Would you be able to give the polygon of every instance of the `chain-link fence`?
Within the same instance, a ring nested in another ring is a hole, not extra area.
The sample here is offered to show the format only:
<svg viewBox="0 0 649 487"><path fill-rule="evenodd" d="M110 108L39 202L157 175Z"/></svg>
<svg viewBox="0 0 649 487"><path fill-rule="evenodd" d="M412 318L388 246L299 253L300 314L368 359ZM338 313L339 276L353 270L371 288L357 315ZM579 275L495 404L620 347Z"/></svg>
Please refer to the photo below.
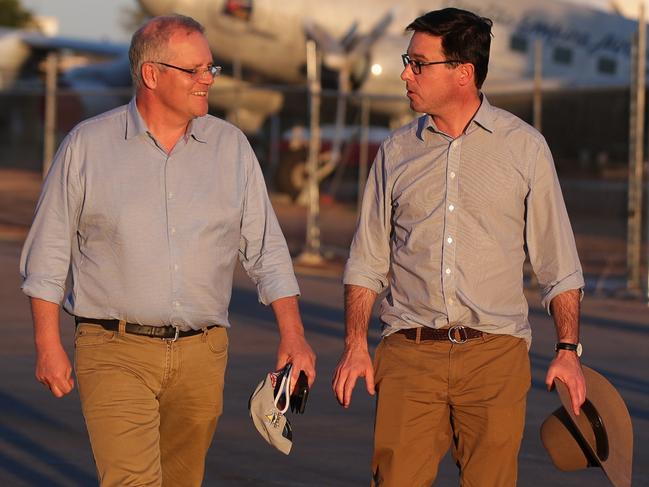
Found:
<svg viewBox="0 0 649 487"><path fill-rule="evenodd" d="M603 290L608 287L624 287L626 256L629 101L628 90L590 91L568 93L550 93L543 96L543 132L552 150L586 270L594 279L590 286ZM250 114L236 108L250 102L247 90L260 90L264 93L279 93L282 107L259 122L258 128L248 135L257 155L271 192L284 194L287 202L297 199L305 183L309 133L308 113L309 101L306 87L256 86L219 89L218 82L210 98L213 113L236 124L250 125ZM321 131L322 147L321 164L326 165L337 152L339 163L331 165L321 184L322 199L348 205L353 213L367 169L381 142L390 131L391 118L376 109L387 103L402 107L401 123L408 117L406 98L347 96L343 130L335 124L338 93L325 90L322 94ZM43 166L44 117L45 97L43 88L0 91L0 166L39 171ZM56 97L56 146L75 124L86 118L128 102L132 94L130 89L110 90L82 90L58 89ZM509 109L529 122L532 118L532 95L489 98L492 104ZM641 254L646 257L647 251L644 247Z"/></svg>

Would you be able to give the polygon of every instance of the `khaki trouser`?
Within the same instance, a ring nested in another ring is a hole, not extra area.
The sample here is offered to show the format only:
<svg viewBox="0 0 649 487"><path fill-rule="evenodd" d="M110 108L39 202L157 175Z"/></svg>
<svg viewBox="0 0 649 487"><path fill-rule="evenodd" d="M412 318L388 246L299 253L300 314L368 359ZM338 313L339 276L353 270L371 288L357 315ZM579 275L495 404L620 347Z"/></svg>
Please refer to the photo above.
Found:
<svg viewBox="0 0 649 487"><path fill-rule="evenodd" d="M99 325L79 324L75 338L75 368L83 412L89 434L101 487L147 486L166 487L200 486L203 478L205 457L222 410L222 392L227 356L228 339L226 328L216 327L199 334L173 341L104 330Z"/></svg>
<svg viewBox="0 0 649 487"><path fill-rule="evenodd" d="M398 333L381 340L375 354L375 377L377 388L377 402L372 486L391 487L429 487L437 477L438 464L450 447L460 471L460 484L464 487L510 487L517 483L517 458L524 427L526 395L531 383L529 359L525 340L505 335L489 335L460 344L454 344L449 341L424 341L417 343Z"/></svg>

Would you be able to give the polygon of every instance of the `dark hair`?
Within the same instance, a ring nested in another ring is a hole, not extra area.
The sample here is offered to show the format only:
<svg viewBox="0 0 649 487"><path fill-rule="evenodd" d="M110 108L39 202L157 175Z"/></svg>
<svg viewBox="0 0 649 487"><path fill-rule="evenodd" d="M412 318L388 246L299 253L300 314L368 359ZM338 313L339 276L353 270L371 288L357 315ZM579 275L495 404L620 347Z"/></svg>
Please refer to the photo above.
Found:
<svg viewBox="0 0 649 487"><path fill-rule="evenodd" d="M133 34L129 50L129 54L131 74L135 88L139 88L142 84L141 73L142 64L146 62L166 60L165 56L169 39L176 29L184 30L188 34L193 32L197 32L203 34L205 29L199 22L190 17L178 14L171 14L171 15L155 17L148 21Z"/></svg>
<svg viewBox="0 0 649 487"><path fill-rule="evenodd" d="M472 63L475 68L475 86L480 89L487 75L491 37L491 28L493 23L490 19L478 16L471 12L455 8L447 8L429 12L415 19L406 29L415 32L423 32L442 39L442 48L446 59L457 59L465 63Z"/></svg>

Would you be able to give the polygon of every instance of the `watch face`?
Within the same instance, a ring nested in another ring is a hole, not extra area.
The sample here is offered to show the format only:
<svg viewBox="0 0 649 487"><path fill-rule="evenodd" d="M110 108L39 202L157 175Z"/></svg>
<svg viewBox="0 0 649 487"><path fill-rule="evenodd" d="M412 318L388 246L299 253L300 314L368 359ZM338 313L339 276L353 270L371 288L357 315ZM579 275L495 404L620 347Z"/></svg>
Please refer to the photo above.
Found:
<svg viewBox="0 0 649 487"><path fill-rule="evenodd" d="M578 357L581 357L583 349L581 343L579 343L577 344L576 353Z"/></svg>

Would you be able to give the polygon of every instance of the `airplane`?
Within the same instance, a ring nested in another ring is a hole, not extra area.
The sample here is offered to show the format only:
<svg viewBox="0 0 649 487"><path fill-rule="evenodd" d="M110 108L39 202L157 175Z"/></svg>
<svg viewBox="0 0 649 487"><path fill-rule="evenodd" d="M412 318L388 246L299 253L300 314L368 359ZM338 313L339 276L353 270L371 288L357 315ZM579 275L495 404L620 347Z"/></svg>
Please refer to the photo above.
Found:
<svg viewBox="0 0 649 487"><path fill-rule="evenodd" d="M305 84L306 38L314 38L324 54L324 67L333 71L348 70L351 84L358 94L404 96L405 90L399 75L403 68L400 55L405 52L410 37L403 28L418 15L437 8L454 7L466 9L488 17L494 21L490 68L484 90L487 95L531 91L534 71L533 43L536 38L543 42L543 89L629 86L631 37L638 24L620 15L580 5L554 0L406 0L397 3L392 0L210 0L138 0L151 15L162 15L174 12L190 15L205 25L208 41L219 62L239 64L246 70L262 75L268 80L296 84ZM404 107L387 107L398 116Z"/></svg>
<svg viewBox="0 0 649 487"><path fill-rule="evenodd" d="M615 97L622 98L621 92L629 89L632 35L637 29L637 23L618 14L558 0L404 0L267 0L138 0L142 7L153 16L176 12L191 16L205 26L207 39L217 61L253 79L272 83L304 86L306 82L306 40L315 40L323 56L322 78L344 93L374 96L371 102L372 111L389 117L397 125L415 116L409 109L400 75L403 67L400 55L406 51L410 35L403 30L417 16L431 10L447 7L463 8L491 18L494 22L489 73L483 90L493 103L514 112L530 112L534 82L535 40L542 44L542 92L574 98L592 93L614 93ZM261 123L270 111L267 106L265 112L256 116L251 111L248 118ZM217 80L210 93L211 98L218 99L220 86ZM565 139L565 129L557 127L553 130ZM580 144L590 149L596 145L590 140ZM239 81L233 76L228 86L236 86ZM551 139L553 128L548 121L547 129Z"/></svg>

